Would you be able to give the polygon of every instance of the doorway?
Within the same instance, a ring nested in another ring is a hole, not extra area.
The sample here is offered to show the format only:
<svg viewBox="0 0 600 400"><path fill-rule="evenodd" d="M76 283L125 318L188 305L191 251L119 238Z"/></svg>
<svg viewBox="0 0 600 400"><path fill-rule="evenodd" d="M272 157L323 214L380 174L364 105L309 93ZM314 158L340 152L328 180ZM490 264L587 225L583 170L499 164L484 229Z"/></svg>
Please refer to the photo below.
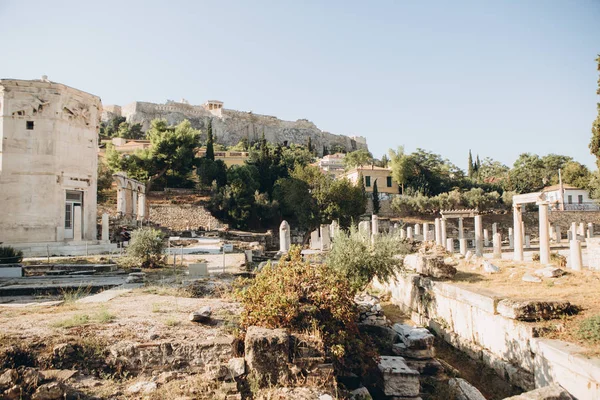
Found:
<svg viewBox="0 0 600 400"><path fill-rule="evenodd" d="M82 211L81 216L83 216L83 209L82 205L83 201L83 191L66 191L65 209L64 230L64 239L74 239L74 229L76 225L80 228L82 228L82 219L75 220L75 215L74 210L75 206L80 206Z"/></svg>

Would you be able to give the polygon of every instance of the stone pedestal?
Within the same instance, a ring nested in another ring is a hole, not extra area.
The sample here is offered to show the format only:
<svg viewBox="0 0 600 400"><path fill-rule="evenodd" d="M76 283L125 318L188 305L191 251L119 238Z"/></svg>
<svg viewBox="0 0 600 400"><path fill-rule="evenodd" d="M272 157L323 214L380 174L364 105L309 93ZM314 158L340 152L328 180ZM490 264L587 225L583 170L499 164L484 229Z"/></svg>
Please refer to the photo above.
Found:
<svg viewBox="0 0 600 400"><path fill-rule="evenodd" d="M324 224L320 226L321 242L321 251L329 251L331 246L330 233L330 229L328 224Z"/></svg>
<svg viewBox="0 0 600 400"><path fill-rule="evenodd" d="M484 247L489 247L489 234L487 229L484 229L483 232L483 243Z"/></svg>
<svg viewBox="0 0 600 400"><path fill-rule="evenodd" d="M414 240L413 233L412 227L407 227L406 230L406 235L407 239Z"/></svg>
<svg viewBox="0 0 600 400"><path fill-rule="evenodd" d="M359 233L361 233L364 237L369 238L370 238L371 234L371 222L369 221L361 221L358 225Z"/></svg>
<svg viewBox="0 0 600 400"><path fill-rule="evenodd" d="M446 250L451 253L454 253L454 240L451 238L447 238L446 241Z"/></svg>
<svg viewBox="0 0 600 400"><path fill-rule="evenodd" d="M419 236L421 233L421 228L420 224L415 224L414 229L414 235Z"/></svg>
<svg viewBox="0 0 600 400"><path fill-rule="evenodd" d="M467 239L462 238L464 239L459 239L460 253L460 254L465 255L466 255L467 251Z"/></svg>
<svg viewBox="0 0 600 400"><path fill-rule="evenodd" d="M321 247L320 240L319 231L317 230L311 232L310 241L310 249L315 250L321 249L319 248Z"/></svg>
<svg viewBox="0 0 600 400"><path fill-rule="evenodd" d="M404 228L401 228L400 231L400 239L405 239L406 237L406 232Z"/></svg>
<svg viewBox="0 0 600 400"><path fill-rule="evenodd" d="M582 269L582 256L580 242L577 240L570 240L570 249L569 268L573 270L578 270L578 271Z"/></svg>
<svg viewBox="0 0 600 400"><path fill-rule="evenodd" d="M291 238L290 227L287 221L284 220L280 225L279 231L280 245L280 252L285 253L289 251L291 244Z"/></svg>
<svg viewBox="0 0 600 400"><path fill-rule="evenodd" d="M502 240L501 235L500 233L496 233L493 237L493 257L497 259L501 259L502 257L502 252L501 248Z"/></svg>
<svg viewBox="0 0 600 400"><path fill-rule="evenodd" d="M593 223L588 223L587 234L587 238L593 238L594 236L594 227Z"/></svg>
<svg viewBox="0 0 600 400"><path fill-rule="evenodd" d="M109 217L108 213L103 213L102 216L102 227L101 240L103 243L107 243L110 241L109 232Z"/></svg>

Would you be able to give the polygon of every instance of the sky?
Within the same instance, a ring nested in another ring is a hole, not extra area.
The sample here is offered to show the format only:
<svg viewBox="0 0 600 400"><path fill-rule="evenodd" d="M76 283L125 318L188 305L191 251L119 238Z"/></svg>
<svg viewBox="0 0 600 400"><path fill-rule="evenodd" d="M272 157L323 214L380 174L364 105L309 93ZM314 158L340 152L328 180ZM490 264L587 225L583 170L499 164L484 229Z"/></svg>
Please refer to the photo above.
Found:
<svg viewBox="0 0 600 400"><path fill-rule="evenodd" d="M209 1L54 1L0 0L0 78L37 79L46 74L50 79L100 96L104 104L126 104L136 100L160 103L184 98L196 105L210 99L222 100L227 108L277 116L285 120L310 119L322 130L338 134L364 136L376 158L401 144L408 153L420 147L441 155L466 170L468 151L512 165L520 153L565 154L593 168L595 161L587 149L596 112L598 76L595 59L600 53L600 0L411 1L407 0L365 2L348 0Z"/></svg>

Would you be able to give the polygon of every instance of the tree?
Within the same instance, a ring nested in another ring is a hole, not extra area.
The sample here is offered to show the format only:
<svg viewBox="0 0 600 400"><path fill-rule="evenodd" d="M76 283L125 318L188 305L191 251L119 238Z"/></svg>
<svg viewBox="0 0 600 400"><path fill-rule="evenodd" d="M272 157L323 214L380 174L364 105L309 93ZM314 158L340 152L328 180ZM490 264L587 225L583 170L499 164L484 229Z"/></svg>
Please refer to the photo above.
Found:
<svg viewBox="0 0 600 400"><path fill-rule="evenodd" d="M390 160L391 172L392 177L398 184L401 190L401 194L404 194L404 187L409 179L411 171L410 159L404 152L404 148L400 145L396 151L390 149L388 152Z"/></svg>
<svg viewBox="0 0 600 400"><path fill-rule="evenodd" d="M589 146L592 155L595 155L597 159L597 164L600 169L600 103L597 103L597 110L598 114L596 118L592 124L592 137ZM600 56L599 54L596 60L597 64L597 69L600 73ZM598 88L596 92L600 96L600 76L598 82Z"/></svg>
<svg viewBox="0 0 600 400"><path fill-rule="evenodd" d="M188 119L173 127L168 126L166 120L154 119L147 133L150 143L150 147L146 149L137 151L133 154L120 154L111 146L107 146L107 163L113 173L123 171L127 173L129 177L145 182L146 192L150 192L155 181L165 175L169 170L174 171L181 175L188 175L195 166L195 155L199 145L200 132L192 128Z"/></svg>
<svg viewBox="0 0 600 400"><path fill-rule="evenodd" d="M496 182L500 182L506 178L510 169L509 167L489 157L485 157L478 172L478 175L480 182L487 182L491 183Z"/></svg>
<svg viewBox="0 0 600 400"><path fill-rule="evenodd" d="M144 139L144 134L142 130L142 124L138 123L130 125L128 122L122 122L118 127L116 134L114 136L127 139Z"/></svg>
<svg viewBox="0 0 600 400"><path fill-rule="evenodd" d="M384 168L387 168L389 164L389 160L387 155L385 153L381 158L377 164L377 166Z"/></svg>
<svg viewBox="0 0 600 400"><path fill-rule="evenodd" d="M255 200L255 196L259 187L259 173L256 167L251 165L232 165L227 172L227 185L219 189L215 188L211 201L211 210L220 217L230 222L234 227L242 229L246 228L252 217Z"/></svg>
<svg viewBox="0 0 600 400"><path fill-rule="evenodd" d="M211 160L205 157L197 159L197 167L196 172L199 178L201 185L206 187L212 185L214 181L217 188L225 186L227 182L227 167L223 160Z"/></svg>
<svg viewBox="0 0 600 400"><path fill-rule="evenodd" d="M347 154L344 158L344 164L346 169L349 169L363 165L370 165L373 161L373 157L369 150L361 149Z"/></svg>
<svg viewBox="0 0 600 400"><path fill-rule="evenodd" d="M572 185L578 188L586 189L590 187L590 182L592 175L586 166L574 161L570 161L565 164L562 169L562 179L564 183Z"/></svg>
<svg viewBox="0 0 600 400"><path fill-rule="evenodd" d="M208 119L207 130L207 137L206 150L205 157L206 159L214 161L215 158L214 153L213 133L212 132L212 119Z"/></svg>
<svg viewBox="0 0 600 400"><path fill-rule="evenodd" d="M538 191L544 187L544 179L546 172L543 160L537 155L529 153L522 153L516 161L509 173L509 177L507 181L505 181L505 189L514 191L518 193L526 193Z"/></svg>
<svg viewBox="0 0 600 400"><path fill-rule="evenodd" d="M118 133L119 127L122 123L126 122L126 117L116 116L106 122L104 121L100 123L99 132L100 136L109 137L113 137Z"/></svg>
<svg viewBox="0 0 600 400"><path fill-rule="evenodd" d="M468 163L468 171L467 176L468 174L468 178L472 179L474 175L474 167L471 150L469 148Z"/></svg>
<svg viewBox="0 0 600 400"><path fill-rule="evenodd" d="M380 210L380 203L378 190L377 185L377 180L376 178L373 185L372 198L373 210L373 214L378 215Z"/></svg>
<svg viewBox="0 0 600 400"><path fill-rule="evenodd" d="M367 194L366 190L364 177L362 173L363 172L359 172L358 183L361 193L362 196L365 200L366 202L367 198Z"/></svg>
<svg viewBox="0 0 600 400"><path fill-rule="evenodd" d="M307 147L309 152L312 153L313 153L312 139L310 135L308 138Z"/></svg>

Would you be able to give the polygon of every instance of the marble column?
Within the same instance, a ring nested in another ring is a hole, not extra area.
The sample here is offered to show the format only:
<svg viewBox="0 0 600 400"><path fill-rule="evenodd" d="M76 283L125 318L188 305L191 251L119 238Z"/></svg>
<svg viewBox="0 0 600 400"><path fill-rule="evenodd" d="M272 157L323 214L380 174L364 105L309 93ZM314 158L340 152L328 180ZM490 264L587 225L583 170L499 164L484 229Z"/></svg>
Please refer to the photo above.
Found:
<svg viewBox="0 0 600 400"><path fill-rule="evenodd" d="M570 240L577 240L577 224L574 222L572 222L570 231L571 233Z"/></svg>
<svg viewBox="0 0 600 400"><path fill-rule="evenodd" d="M458 239L463 239L464 237L464 230L463 219L461 216L458 220Z"/></svg>
<svg viewBox="0 0 600 400"><path fill-rule="evenodd" d="M580 242L577 240L570 240L570 251L569 268L573 270L581 270L583 265L582 264L582 256Z"/></svg>
<svg viewBox="0 0 600 400"><path fill-rule="evenodd" d="M476 256L481 257L483 254L483 243L482 220L482 216L479 215L474 217L475 227L475 252Z"/></svg>
<svg viewBox="0 0 600 400"><path fill-rule="evenodd" d="M400 239L405 239L406 237L406 232L404 228L401 228L400 231Z"/></svg>
<svg viewBox="0 0 600 400"><path fill-rule="evenodd" d="M126 213L126 190L122 188L118 188L117 193L117 212L121 214L121 215L125 215Z"/></svg>
<svg viewBox="0 0 600 400"><path fill-rule="evenodd" d="M514 254L513 258L515 262L516 261L522 262L524 260L523 249L523 231L522 233L523 225L521 207L521 205L513 205L513 220L514 224L513 229Z"/></svg>
<svg viewBox="0 0 600 400"><path fill-rule="evenodd" d="M435 240L437 245L442 245L443 241L442 243L441 224L441 220L440 218L436 218L435 221Z"/></svg>
<svg viewBox="0 0 600 400"><path fill-rule="evenodd" d="M413 234L413 230L410 226L406 228L406 235L407 239L413 240L414 239Z"/></svg>
<svg viewBox="0 0 600 400"><path fill-rule="evenodd" d="M279 229L280 249L279 251L283 253L287 253L289 251L291 244L291 238L290 227L287 221L284 220L280 225Z"/></svg>
<svg viewBox="0 0 600 400"><path fill-rule="evenodd" d="M459 239L460 254L465 255L466 255L467 251L467 239L461 238L463 239Z"/></svg>
<svg viewBox="0 0 600 400"><path fill-rule="evenodd" d="M447 238L445 244L446 242L446 250L451 253L454 253L454 239L450 238Z"/></svg>
<svg viewBox="0 0 600 400"><path fill-rule="evenodd" d="M102 226L101 241L107 244L110 240L109 235L109 214L107 213L103 213L102 216Z"/></svg>
<svg viewBox="0 0 600 400"><path fill-rule="evenodd" d="M539 232L540 254L540 263L545 264L550 263L550 239L549 232L548 209L548 203L540 203L539 206Z"/></svg>
<svg viewBox="0 0 600 400"><path fill-rule="evenodd" d="M140 220L145 220L146 218L146 198L145 193L138 193L137 204L137 219Z"/></svg>
<svg viewBox="0 0 600 400"><path fill-rule="evenodd" d="M509 243L509 247L510 249L514 249L514 237L513 228L508 228Z"/></svg>
<svg viewBox="0 0 600 400"><path fill-rule="evenodd" d="M330 234L330 228L329 224L322 224L321 226L320 224L321 246L321 251L326 251L330 250L331 245Z"/></svg>
<svg viewBox="0 0 600 400"><path fill-rule="evenodd" d="M497 223L493 223L492 226L492 241L494 237L498 232L498 228L497 230L498 225Z"/></svg>
<svg viewBox="0 0 600 400"><path fill-rule="evenodd" d="M429 236L429 223L423 223L423 241L427 241L430 239Z"/></svg>
<svg viewBox="0 0 600 400"><path fill-rule="evenodd" d="M594 228L593 223L588 223L587 236L589 238L593 238L594 236Z"/></svg>
<svg viewBox="0 0 600 400"><path fill-rule="evenodd" d="M561 243L562 238L561 235L561 229L560 225L556 224L554 229L555 235L555 242L557 243Z"/></svg>
<svg viewBox="0 0 600 400"><path fill-rule="evenodd" d="M441 243L444 244L446 243L447 239L447 223L446 219L441 219Z"/></svg>
<svg viewBox="0 0 600 400"><path fill-rule="evenodd" d="M487 229L484 229L483 232L483 243L484 247L489 247L489 234Z"/></svg>
<svg viewBox="0 0 600 400"><path fill-rule="evenodd" d="M585 231L585 225L582 221L579 225L579 227L578 234L583 238L587 237L586 236Z"/></svg>
<svg viewBox="0 0 600 400"><path fill-rule="evenodd" d="M529 249L531 248L530 237L529 235L525 235L524 240L524 247L525 249Z"/></svg>
<svg viewBox="0 0 600 400"><path fill-rule="evenodd" d="M418 237L421 233L421 228L420 224L415 224L414 229L414 235Z"/></svg>
<svg viewBox="0 0 600 400"><path fill-rule="evenodd" d="M502 240L501 235L500 233L496 233L493 237L493 258L500 259L502 258L502 252L501 248Z"/></svg>

